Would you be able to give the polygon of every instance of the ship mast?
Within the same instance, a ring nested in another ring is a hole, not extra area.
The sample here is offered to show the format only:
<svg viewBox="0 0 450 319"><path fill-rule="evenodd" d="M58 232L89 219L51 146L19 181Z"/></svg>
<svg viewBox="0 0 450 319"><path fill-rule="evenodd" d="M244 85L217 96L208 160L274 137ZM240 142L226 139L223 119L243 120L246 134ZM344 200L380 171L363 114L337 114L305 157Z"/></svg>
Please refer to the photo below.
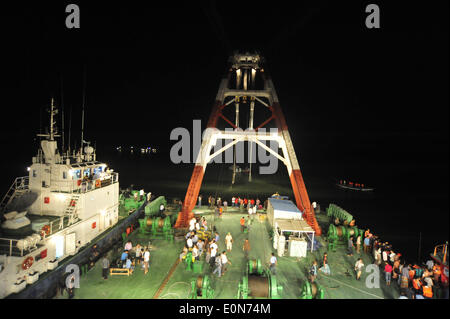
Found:
<svg viewBox="0 0 450 319"><path fill-rule="evenodd" d="M49 110L50 116L50 130L49 134L37 134L37 136L46 137L51 141L55 141L54 140L55 137L59 137L61 135L57 135L57 132L56 127L53 126L56 124L56 120L55 122L54 117L57 113L58 115L58 108L57 110L54 106L54 98L52 98L51 101L50 112Z"/></svg>

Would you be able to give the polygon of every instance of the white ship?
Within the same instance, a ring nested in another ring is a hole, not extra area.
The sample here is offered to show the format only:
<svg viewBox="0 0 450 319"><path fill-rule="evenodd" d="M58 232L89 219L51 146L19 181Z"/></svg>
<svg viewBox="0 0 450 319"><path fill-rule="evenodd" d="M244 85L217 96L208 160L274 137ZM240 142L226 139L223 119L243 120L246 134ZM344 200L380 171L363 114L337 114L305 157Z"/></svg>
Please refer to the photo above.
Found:
<svg viewBox="0 0 450 319"><path fill-rule="evenodd" d="M77 253L79 249L110 228L118 222L119 202L119 186L118 173L114 172L104 163L96 161L95 150L90 146L82 147L78 153L59 154L56 139L57 135L54 118L57 113L52 99L50 113L50 133L43 136L37 156L33 157L28 176L18 177L0 203L1 226L0 231L0 299L13 293L17 293L38 280L40 275L55 268L61 260Z"/></svg>

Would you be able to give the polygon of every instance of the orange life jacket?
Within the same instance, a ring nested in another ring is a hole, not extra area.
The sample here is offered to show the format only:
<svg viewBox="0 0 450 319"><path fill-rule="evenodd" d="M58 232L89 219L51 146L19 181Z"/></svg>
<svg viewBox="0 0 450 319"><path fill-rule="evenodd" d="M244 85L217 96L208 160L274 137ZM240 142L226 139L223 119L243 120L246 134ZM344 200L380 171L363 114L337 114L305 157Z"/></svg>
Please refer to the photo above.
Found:
<svg viewBox="0 0 450 319"><path fill-rule="evenodd" d="M414 279L413 281L413 285L414 289L419 290L421 286L420 280L418 279Z"/></svg>
<svg viewBox="0 0 450 319"><path fill-rule="evenodd" d="M433 268L433 271L435 275L439 275L441 274L441 270L439 266L437 265L436 264Z"/></svg>
<svg viewBox="0 0 450 319"><path fill-rule="evenodd" d="M423 288L423 296L428 298L432 298L433 295L432 288L433 287L425 286Z"/></svg>
<svg viewBox="0 0 450 319"><path fill-rule="evenodd" d="M411 269L409 272L409 277L411 281L413 279L415 274L415 270Z"/></svg>

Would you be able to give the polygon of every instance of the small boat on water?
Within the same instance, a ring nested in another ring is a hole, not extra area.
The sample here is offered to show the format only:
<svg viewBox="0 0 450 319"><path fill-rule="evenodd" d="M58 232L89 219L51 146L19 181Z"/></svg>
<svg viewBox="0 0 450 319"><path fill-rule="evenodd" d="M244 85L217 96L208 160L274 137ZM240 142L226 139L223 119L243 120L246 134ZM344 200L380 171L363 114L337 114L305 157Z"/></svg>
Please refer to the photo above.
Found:
<svg viewBox="0 0 450 319"><path fill-rule="evenodd" d="M375 188L366 186L367 185L357 183L349 182L344 181L346 180L341 180L335 184L339 187L339 188L352 190L357 191L367 192L371 192L375 190Z"/></svg>

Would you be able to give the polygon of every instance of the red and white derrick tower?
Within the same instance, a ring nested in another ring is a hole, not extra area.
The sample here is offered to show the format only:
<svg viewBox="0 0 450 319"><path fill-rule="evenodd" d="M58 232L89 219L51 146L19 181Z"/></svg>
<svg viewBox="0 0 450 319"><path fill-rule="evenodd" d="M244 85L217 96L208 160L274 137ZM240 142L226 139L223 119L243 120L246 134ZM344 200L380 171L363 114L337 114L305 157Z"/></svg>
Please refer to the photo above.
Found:
<svg viewBox="0 0 450 319"><path fill-rule="evenodd" d="M207 164L215 157L240 142L254 142L279 159L286 165L292 186L297 206L303 212L303 216L309 225L313 228L317 235L321 236L321 229L317 222L305 185L291 139L285 117L283 113L271 78L265 74L262 65L262 57L258 54L247 54L235 54L230 57L230 67L225 77L221 80L218 92L207 125L207 129L201 145L180 214L175 225L176 228L183 228L188 226L188 222L194 215L192 211L195 207ZM235 129L240 128L239 121L239 109L240 101L250 105L250 111L249 128L255 130L257 134ZM255 102L262 105L270 110L271 116L258 126L253 128ZM221 110L235 103L235 119L234 123L223 114ZM273 120L278 130L277 134L257 132L263 127ZM278 154L261 141L275 140L282 151L282 155ZM212 148L219 139L233 140L211 155ZM230 131L220 130L216 127L220 118L236 130ZM263 88L255 90L255 80L258 75L263 83ZM248 177L251 181L251 169Z"/></svg>

